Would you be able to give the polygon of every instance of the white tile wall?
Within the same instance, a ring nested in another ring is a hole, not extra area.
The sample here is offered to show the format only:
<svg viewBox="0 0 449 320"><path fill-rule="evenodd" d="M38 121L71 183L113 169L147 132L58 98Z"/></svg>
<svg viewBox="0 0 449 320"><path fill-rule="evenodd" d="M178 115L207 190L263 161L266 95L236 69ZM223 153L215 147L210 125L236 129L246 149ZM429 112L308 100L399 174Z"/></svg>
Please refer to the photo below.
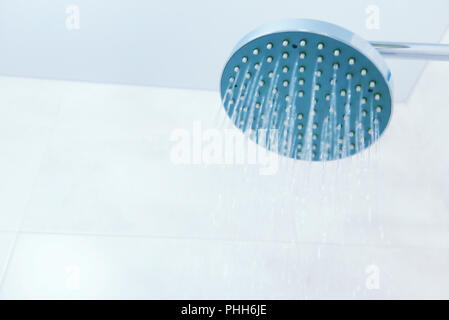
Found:
<svg viewBox="0 0 449 320"><path fill-rule="evenodd" d="M380 298L436 298L449 296L449 282L447 253L442 249L398 248L376 248L372 247L301 245L278 243L237 242L139 238L27 234L20 237L4 284L0 291L0 298L55 299L97 298L122 299L168 298L173 299L247 299Z"/></svg>
<svg viewBox="0 0 449 320"><path fill-rule="evenodd" d="M11 79L2 77L0 81L0 86L2 90L0 97L0 201L0 230L17 230L29 200L34 183L40 167L41 161L54 126L60 106L60 98L53 85L49 82L39 83L39 81ZM28 83L35 83L38 85L28 85Z"/></svg>
<svg viewBox="0 0 449 320"><path fill-rule="evenodd" d="M203 128L228 128L216 93L197 91L6 78L0 78L3 91L0 97L0 232L0 270L4 276L0 286L0 298L362 298L449 298L449 184L448 107L446 92L449 81L449 63L430 63L408 103L396 105L391 125L375 147L355 158L325 165L282 160L275 175L262 177L258 166L188 165L176 166L169 157L174 145L169 136L178 128L191 130L198 121ZM366 283L373 275L379 272L379 289L368 290Z"/></svg>

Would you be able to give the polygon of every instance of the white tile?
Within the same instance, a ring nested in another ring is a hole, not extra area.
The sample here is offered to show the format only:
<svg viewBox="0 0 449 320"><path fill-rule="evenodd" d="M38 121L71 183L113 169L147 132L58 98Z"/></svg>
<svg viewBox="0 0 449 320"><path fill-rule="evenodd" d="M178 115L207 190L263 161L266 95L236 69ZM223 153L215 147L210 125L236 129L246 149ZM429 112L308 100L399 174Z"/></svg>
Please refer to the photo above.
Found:
<svg viewBox="0 0 449 320"><path fill-rule="evenodd" d="M1 289L3 283L4 277L11 254L13 249L13 245L16 237L15 233L9 232L0 232L0 287Z"/></svg>
<svg viewBox="0 0 449 320"><path fill-rule="evenodd" d="M146 298L161 299L233 299L358 298L449 298L449 276L446 271L449 266L447 249L352 247L259 243L107 237L21 234L0 294L1 299L70 299L74 298L101 299L142 299Z"/></svg>
<svg viewBox="0 0 449 320"><path fill-rule="evenodd" d="M249 169L244 166L232 166L224 168L219 166L187 165L176 166L170 159L171 149L174 143L170 141L171 132L179 128L190 130L197 120L207 129L218 125L216 119L221 109L217 94L176 90L83 84L70 84L63 92L63 99L59 120L44 158L23 226L24 230L31 231L121 234L138 234L175 237L214 238L285 239L285 232L278 230L285 222L273 223L275 211L261 212L258 216L264 225L252 226L254 215L231 210L236 203L243 205L242 210L251 210L247 203L248 191L242 181L250 170L257 172L257 168Z"/></svg>
<svg viewBox="0 0 449 320"><path fill-rule="evenodd" d="M425 137L431 132L415 128L423 114L417 102L396 106L393 120L385 135L374 148L355 158L325 165L286 161L279 162L279 170L274 176L261 176L259 166L175 165L169 157L176 142L170 141L170 135L177 129L185 129L193 135L193 127L199 123L203 130L219 127L222 132L231 125L219 126L223 116L218 94L198 91L61 82L53 82L61 97L61 110L48 148L43 157L23 225L25 231L127 235L146 235L160 237L277 241L288 241L408 246L449 247L448 183L444 179L449 156L445 147L443 121L436 126L425 124L441 131L429 144ZM444 115L444 99L438 92L422 91ZM439 158L433 155L436 146L440 146ZM17 190L13 196L22 196Z"/></svg>
<svg viewBox="0 0 449 320"><path fill-rule="evenodd" d="M448 256L445 249L408 248L399 248L360 246L323 246L318 248L314 247L301 259L305 268L307 288L304 292L307 298L344 299L348 298L355 299L443 299L449 297L449 278L445 270L449 262Z"/></svg>
<svg viewBox="0 0 449 320"><path fill-rule="evenodd" d="M19 226L28 202L39 167L42 156L44 152L57 117L59 106L59 99L56 84L50 85L51 81L39 81L0 77L0 84L2 91L0 98L0 201L0 230L16 230Z"/></svg>

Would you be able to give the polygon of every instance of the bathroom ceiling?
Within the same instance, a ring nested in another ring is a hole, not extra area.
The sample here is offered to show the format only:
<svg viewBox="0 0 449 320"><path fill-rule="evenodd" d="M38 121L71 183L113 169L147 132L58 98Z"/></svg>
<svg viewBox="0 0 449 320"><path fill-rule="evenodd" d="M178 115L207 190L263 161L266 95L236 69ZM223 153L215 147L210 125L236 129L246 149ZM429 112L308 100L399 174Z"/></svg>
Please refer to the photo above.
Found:
<svg viewBox="0 0 449 320"><path fill-rule="evenodd" d="M222 68L234 45L249 31L261 24L275 20L287 18L310 18L323 20L338 24L349 29L370 40L425 42L439 42L448 24L449 1L445 0L411 1L405 0L357 0L335 1L327 0L315 1L281 0L274 1L262 0L230 0L226 1L194 0L189 1L171 0L161 1L117 0L73 0L69 1L53 0L0 0L0 59L0 74L15 76L170 87L196 89L217 90ZM407 98L425 66L425 62L388 60L393 73L395 86L395 99L401 101Z"/></svg>

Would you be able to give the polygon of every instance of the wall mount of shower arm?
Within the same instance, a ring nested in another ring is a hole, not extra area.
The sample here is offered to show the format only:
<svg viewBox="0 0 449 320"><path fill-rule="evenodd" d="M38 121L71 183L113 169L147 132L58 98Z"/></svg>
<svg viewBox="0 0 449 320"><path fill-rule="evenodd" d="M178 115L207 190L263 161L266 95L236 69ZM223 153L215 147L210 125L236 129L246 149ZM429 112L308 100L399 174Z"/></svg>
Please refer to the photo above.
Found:
<svg viewBox="0 0 449 320"><path fill-rule="evenodd" d="M389 58L406 59L428 60L441 61L449 61L449 44L416 43L388 42L373 41L372 40L371 45L375 48L384 56Z"/></svg>

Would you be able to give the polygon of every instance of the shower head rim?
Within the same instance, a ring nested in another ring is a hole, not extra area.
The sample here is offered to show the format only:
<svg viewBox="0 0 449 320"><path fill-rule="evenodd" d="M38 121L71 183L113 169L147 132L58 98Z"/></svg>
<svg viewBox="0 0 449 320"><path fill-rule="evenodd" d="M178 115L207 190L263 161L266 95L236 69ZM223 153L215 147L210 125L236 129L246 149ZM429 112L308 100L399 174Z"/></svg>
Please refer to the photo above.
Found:
<svg viewBox="0 0 449 320"><path fill-rule="evenodd" d="M334 24L320 20L308 19L287 19L276 21L262 25L245 35L234 47L223 68L222 76L229 62L236 52L253 41L266 36L280 33L299 32L308 33L328 37L347 45L355 50L372 62L384 80L389 92L390 100L390 115L381 135L376 140L378 143L390 125L393 114L393 104L394 98L393 83L393 79L391 71L384 58L376 48L368 41L349 30ZM360 153L370 149L374 143L372 143L359 152ZM224 80L223 75L220 81L220 89ZM339 160L344 158L338 158L336 159L330 159L325 161ZM350 158L358 153L349 156ZM221 94L223 98L223 92Z"/></svg>
<svg viewBox="0 0 449 320"><path fill-rule="evenodd" d="M368 41L349 30L335 24L319 20L309 19L289 19L285 20L280 20L262 25L245 35L234 47L229 57L230 58L241 48L250 42L264 36L271 34L287 32L305 32L330 37L356 49L374 63L383 76L386 82L389 86L390 91L393 91L393 81L391 71L385 60L376 48Z"/></svg>

